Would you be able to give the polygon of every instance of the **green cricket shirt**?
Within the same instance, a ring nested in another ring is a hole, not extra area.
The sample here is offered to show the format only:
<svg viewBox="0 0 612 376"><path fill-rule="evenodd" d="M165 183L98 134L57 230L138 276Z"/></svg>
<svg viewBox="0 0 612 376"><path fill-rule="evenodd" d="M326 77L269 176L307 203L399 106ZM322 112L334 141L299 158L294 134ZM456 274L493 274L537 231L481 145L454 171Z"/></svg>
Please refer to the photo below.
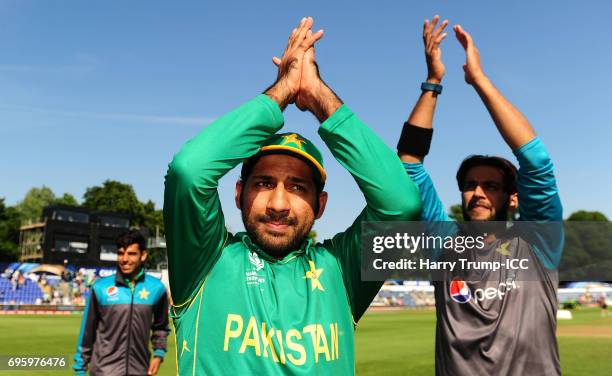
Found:
<svg viewBox="0 0 612 376"><path fill-rule="evenodd" d="M321 125L318 132L340 164L351 173L365 197L367 206L349 228L322 243L314 244L308 241L282 259L275 259L257 247L245 233L231 234L227 232L217 190L219 179L245 159L257 153L261 144L283 126L283 115L277 104L265 95L260 95L235 110L219 118L183 147L170 164L165 183L164 217L167 235L170 285L173 301L171 312L176 331L177 364L179 375L271 375L354 374L354 328L383 282L362 282L360 276L360 235L362 221L416 220L420 213L420 201L418 189L405 172L396 154L390 149L344 105Z"/></svg>

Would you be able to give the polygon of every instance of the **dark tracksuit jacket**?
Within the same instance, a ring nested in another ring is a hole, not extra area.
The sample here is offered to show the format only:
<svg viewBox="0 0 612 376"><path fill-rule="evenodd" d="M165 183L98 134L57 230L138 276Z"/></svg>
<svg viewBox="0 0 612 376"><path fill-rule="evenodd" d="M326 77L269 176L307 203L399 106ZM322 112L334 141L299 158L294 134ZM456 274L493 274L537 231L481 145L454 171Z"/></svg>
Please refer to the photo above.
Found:
<svg viewBox="0 0 612 376"><path fill-rule="evenodd" d="M146 375L149 366L150 354L148 343L150 336L155 356L163 359L166 351L166 341L169 330L168 323L168 300L165 287L160 280L145 273L143 268L135 279L135 284L132 289L120 273L97 280L93 285L86 305L77 344L77 352L74 357L73 369L77 375L85 375L88 369L91 375Z"/></svg>
<svg viewBox="0 0 612 376"><path fill-rule="evenodd" d="M445 376L503 375L508 376L536 375L557 376L561 374L559 352L556 337L556 324L558 275L557 270L562 255L563 243L562 208L551 159L544 145L538 137L513 151L519 162L517 189L518 190L520 222L533 222L529 225L514 226L523 229L520 237L508 237L503 232L498 239L481 250L461 257L470 257L474 261L492 261L503 262L506 258L529 259L530 271L513 271L505 268L495 271L488 270L481 279L455 281L451 273L446 273L445 277L435 282L436 314L436 375ZM419 187L423 204L421 216L423 221L442 222L450 220L422 163L405 163L405 168L411 178ZM505 254L496 251L504 244L508 247ZM459 253L445 253L454 256Z"/></svg>

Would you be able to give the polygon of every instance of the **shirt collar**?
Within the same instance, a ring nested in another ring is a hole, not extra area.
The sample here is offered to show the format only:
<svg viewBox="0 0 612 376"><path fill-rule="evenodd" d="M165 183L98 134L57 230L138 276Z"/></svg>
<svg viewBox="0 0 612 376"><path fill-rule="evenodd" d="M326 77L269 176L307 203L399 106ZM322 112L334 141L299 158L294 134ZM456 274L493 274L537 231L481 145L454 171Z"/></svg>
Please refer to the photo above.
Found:
<svg viewBox="0 0 612 376"><path fill-rule="evenodd" d="M125 275L118 269L115 275L115 280L117 284L121 284L129 287L129 281ZM134 278L134 282L136 283L144 279L145 274L145 270L144 267L141 267L140 271L136 274Z"/></svg>

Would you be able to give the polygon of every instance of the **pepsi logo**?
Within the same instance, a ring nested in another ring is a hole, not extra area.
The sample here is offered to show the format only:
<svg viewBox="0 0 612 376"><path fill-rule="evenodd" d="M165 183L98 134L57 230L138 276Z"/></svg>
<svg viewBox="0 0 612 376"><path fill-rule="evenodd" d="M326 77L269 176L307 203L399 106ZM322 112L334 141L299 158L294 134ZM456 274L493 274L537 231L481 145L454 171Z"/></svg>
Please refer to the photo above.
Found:
<svg viewBox="0 0 612 376"><path fill-rule="evenodd" d="M462 304L468 302L471 298L472 294L466 282L458 279L451 280L449 292L450 298L454 301Z"/></svg>
<svg viewBox="0 0 612 376"><path fill-rule="evenodd" d="M111 286L107 288L106 293L106 294L110 297L114 296L118 294L118 288L115 286Z"/></svg>

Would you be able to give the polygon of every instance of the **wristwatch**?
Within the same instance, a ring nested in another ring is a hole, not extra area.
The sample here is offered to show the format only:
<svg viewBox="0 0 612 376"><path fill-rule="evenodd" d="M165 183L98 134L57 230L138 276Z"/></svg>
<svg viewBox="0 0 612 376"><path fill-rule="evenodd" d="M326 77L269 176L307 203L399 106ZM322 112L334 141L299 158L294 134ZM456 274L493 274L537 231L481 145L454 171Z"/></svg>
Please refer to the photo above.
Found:
<svg viewBox="0 0 612 376"><path fill-rule="evenodd" d="M443 86L439 84L436 84L427 82L423 82L421 85L421 90L424 91L431 91L437 94L438 95L442 93Z"/></svg>

